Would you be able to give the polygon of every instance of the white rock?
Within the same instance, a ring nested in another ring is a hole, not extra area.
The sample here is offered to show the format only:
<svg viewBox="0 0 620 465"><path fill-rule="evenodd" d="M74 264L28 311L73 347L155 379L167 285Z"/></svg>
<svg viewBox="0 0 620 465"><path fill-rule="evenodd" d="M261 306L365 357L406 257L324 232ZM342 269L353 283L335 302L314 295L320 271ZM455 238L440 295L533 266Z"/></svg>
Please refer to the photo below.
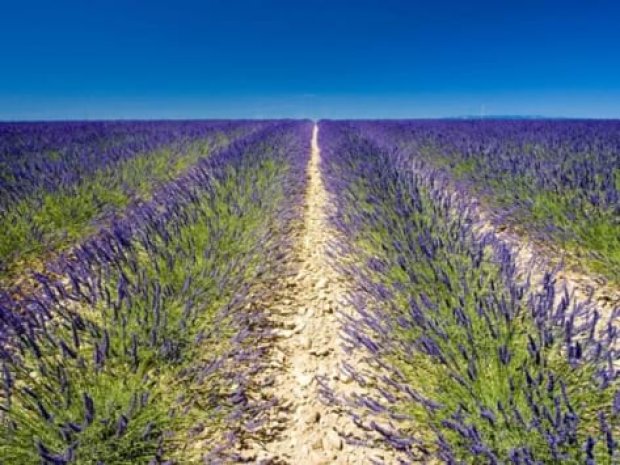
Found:
<svg viewBox="0 0 620 465"><path fill-rule="evenodd" d="M301 387L305 387L309 385L310 385L313 380L313 374L308 374L302 373L297 375L297 380Z"/></svg>
<svg viewBox="0 0 620 465"><path fill-rule="evenodd" d="M309 406L307 406L302 415L306 424L310 424L317 423L320 421L321 415L319 410L317 407Z"/></svg>
<svg viewBox="0 0 620 465"><path fill-rule="evenodd" d="M312 449L317 450L322 450L324 446L323 445L322 437L321 439L320 437L313 441L312 445Z"/></svg>
<svg viewBox="0 0 620 465"><path fill-rule="evenodd" d="M281 351L278 350L274 352L274 358L277 363L281 365L285 363L286 358L285 354Z"/></svg>
<svg viewBox="0 0 620 465"><path fill-rule="evenodd" d="M295 334L299 334L300 333L304 330L306 326L306 322L304 321L300 321L302 322L298 322L295 328L293 333Z"/></svg>
<svg viewBox="0 0 620 465"><path fill-rule="evenodd" d="M328 450L341 450L343 446L342 440L336 431L332 429L327 432L323 440L324 447Z"/></svg>
<svg viewBox="0 0 620 465"><path fill-rule="evenodd" d="M317 348L310 351L311 356L312 355L319 356L324 356L330 353L331 352L331 348L323 346L318 348Z"/></svg>

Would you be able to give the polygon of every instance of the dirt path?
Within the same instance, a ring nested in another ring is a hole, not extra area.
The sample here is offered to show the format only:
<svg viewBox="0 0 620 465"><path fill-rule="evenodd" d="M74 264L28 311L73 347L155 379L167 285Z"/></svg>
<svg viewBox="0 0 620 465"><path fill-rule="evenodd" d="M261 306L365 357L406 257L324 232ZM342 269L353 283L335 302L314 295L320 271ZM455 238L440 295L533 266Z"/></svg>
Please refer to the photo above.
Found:
<svg viewBox="0 0 620 465"><path fill-rule="evenodd" d="M265 439L249 444L246 455L257 463L304 465L332 464L337 465L371 463L371 458L378 463L398 463L383 450L350 445L340 436L355 433L356 428L351 419L337 407L327 406L321 401L317 379L322 379L338 394L351 394L355 384L340 372L342 361L352 362L341 346L339 314L350 312L345 301L348 289L344 280L330 265L326 252L327 245L335 237L328 221L329 198L321 179L319 168L318 128L315 124L312 141L312 153L308 169L308 185L306 195L303 225L293 232L297 244L290 258L294 270L273 297L275 301L270 308L274 326L279 329L272 353L272 371L264 376L274 379L269 393L281 401L267 422Z"/></svg>

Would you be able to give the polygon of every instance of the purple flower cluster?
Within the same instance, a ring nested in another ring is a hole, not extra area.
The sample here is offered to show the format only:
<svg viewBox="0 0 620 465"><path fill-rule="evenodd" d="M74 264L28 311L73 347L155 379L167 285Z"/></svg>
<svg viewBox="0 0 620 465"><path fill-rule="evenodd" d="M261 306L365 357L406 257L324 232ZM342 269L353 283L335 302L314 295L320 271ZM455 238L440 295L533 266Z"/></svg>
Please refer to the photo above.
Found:
<svg viewBox="0 0 620 465"><path fill-rule="evenodd" d="M338 266L356 282L360 291L350 300L357 310L357 316L346 321L344 329L351 349L366 352L368 362L380 369L375 379L361 373L352 373L374 396L351 399L355 421L413 461L432 459L451 464L479 463L525 465L563 462L612 465L620 460L618 342L617 319L620 309L605 316L589 302L576 302L548 271L540 281L517 266L511 250L491 233L477 234L470 203L447 189L437 171L417 166L410 152L390 141L393 134L387 123L363 123L321 122L322 172L337 209L331 220L346 239L337 258ZM435 123L411 123L408 127L434 127Z"/></svg>
<svg viewBox="0 0 620 465"><path fill-rule="evenodd" d="M514 120L482 121L421 121L364 122L357 125L360 130L371 133L382 143L401 149L408 148L419 156L439 157L451 167L470 164L467 180L479 184L481 188L492 191L494 182L503 179L517 179L531 184L533 189L560 193L568 190L578 191L582 194L579 198L596 206L614 208L620 215L620 192L617 172L620 167L620 121L559 121L547 120L525 121Z"/></svg>
<svg viewBox="0 0 620 465"><path fill-rule="evenodd" d="M20 279L25 269L33 266L40 269L41 256L54 255L69 248L96 230L104 222L108 222L132 203L147 200L158 186L179 176L202 158L210 155L233 140L268 126L269 121L257 122L242 121L234 122L219 121L165 122L139 122L20 124L0 125L0 131L5 133L6 139L0 139L0 228L4 232L0 237L0 281L8 283Z"/></svg>
<svg viewBox="0 0 620 465"><path fill-rule="evenodd" d="M258 342L268 330L264 311L250 292L254 281L277 274L279 250L287 242L285 232L300 210L311 131L310 122L284 122L265 123L262 129L239 140L192 168L186 175L156 191L151 201L131 207L125 215L77 247L71 255L49 264L49 274L37 274L41 289L33 293L14 291L0 295L0 426L1 462L21 464L120 463L187 463L190 452L214 461L228 450L270 405L253 399L253 378L263 367L262 349ZM182 444L202 443L202 448L186 447Z"/></svg>
<svg viewBox="0 0 620 465"><path fill-rule="evenodd" d="M219 133L228 134L241 130L250 132L262 126L266 122L222 121L193 121L189 122L169 121L139 121L135 122L80 122L46 123L0 123L0 210L7 208L10 204L37 190L51 192L62 186L72 185L98 170L113 166L121 161L165 147L171 148L173 153L182 153L184 147L194 142Z"/></svg>
<svg viewBox="0 0 620 465"><path fill-rule="evenodd" d="M419 163L425 163L448 174L458 187L483 201L497 224L505 225L560 249L588 259L588 269L616 280L620 278L620 155L620 121L548 120L520 121L423 121L360 122L356 124L357 129L375 138L382 146L408 153Z"/></svg>

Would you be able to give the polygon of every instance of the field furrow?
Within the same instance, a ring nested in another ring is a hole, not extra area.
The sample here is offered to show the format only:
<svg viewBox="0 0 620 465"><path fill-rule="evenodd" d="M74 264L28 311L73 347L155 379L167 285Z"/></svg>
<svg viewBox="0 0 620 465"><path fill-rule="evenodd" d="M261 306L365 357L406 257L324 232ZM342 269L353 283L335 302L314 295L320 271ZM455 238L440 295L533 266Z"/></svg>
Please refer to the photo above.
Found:
<svg viewBox="0 0 620 465"><path fill-rule="evenodd" d="M286 277L271 288L275 291L269 294L269 318L276 331L270 349L269 367L263 374L263 382L267 387L266 394L277 402L265 421L263 427L243 451L244 458L262 463L297 464L357 464L372 460L388 464L397 463L393 455L380 444L363 447L349 440L358 438L361 433L342 407L328 400L334 395L364 394L363 390L354 387L345 367L351 364L360 369L357 362L349 360L349 354L345 352L340 334L342 318L347 318L352 311L348 301L351 290L346 278L335 269L330 258L330 250L340 242L337 233L329 223L331 199L324 186L320 170L321 160L318 142L318 126L314 125L312 144L312 154L308 164L303 216L291 233L292 249L287 255L285 262L287 270Z"/></svg>

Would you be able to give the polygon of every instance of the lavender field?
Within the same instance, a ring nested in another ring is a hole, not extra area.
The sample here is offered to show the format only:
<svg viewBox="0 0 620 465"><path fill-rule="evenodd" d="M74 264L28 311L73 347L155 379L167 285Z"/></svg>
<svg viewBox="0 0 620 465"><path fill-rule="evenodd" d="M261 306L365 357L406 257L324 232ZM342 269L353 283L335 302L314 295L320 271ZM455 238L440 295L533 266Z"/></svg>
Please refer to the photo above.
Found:
<svg viewBox="0 0 620 465"><path fill-rule="evenodd" d="M139 464L425 464L476 465L619 464L620 456L620 122L608 120L320 120L197 120L137 122L0 123L0 465Z"/></svg>

